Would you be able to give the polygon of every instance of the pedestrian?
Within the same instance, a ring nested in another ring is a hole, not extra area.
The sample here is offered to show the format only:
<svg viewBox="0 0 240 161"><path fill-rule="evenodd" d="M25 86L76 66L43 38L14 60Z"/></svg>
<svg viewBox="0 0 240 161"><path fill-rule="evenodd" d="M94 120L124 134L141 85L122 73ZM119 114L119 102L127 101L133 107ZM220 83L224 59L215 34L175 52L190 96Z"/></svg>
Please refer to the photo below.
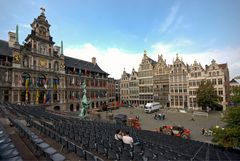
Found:
<svg viewBox="0 0 240 161"><path fill-rule="evenodd" d="M128 144L131 146L133 146L133 139L130 135L129 137L129 131L126 131L123 137L122 138L123 143Z"/></svg>
<svg viewBox="0 0 240 161"><path fill-rule="evenodd" d="M139 116L137 114L136 119L137 120L139 120Z"/></svg>
<svg viewBox="0 0 240 161"><path fill-rule="evenodd" d="M119 129L117 129L114 136L115 140L122 141L122 136L123 138L122 134L122 131Z"/></svg>
<svg viewBox="0 0 240 161"><path fill-rule="evenodd" d="M203 128L201 130L203 136L205 133L205 129Z"/></svg>
<svg viewBox="0 0 240 161"><path fill-rule="evenodd" d="M195 121L194 116L194 114L192 114L192 116L191 120L194 121Z"/></svg>
<svg viewBox="0 0 240 161"><path fill-rule="evenodd" d="M161 121L162 119L162 114L160 112L158 116Z"/></svg>

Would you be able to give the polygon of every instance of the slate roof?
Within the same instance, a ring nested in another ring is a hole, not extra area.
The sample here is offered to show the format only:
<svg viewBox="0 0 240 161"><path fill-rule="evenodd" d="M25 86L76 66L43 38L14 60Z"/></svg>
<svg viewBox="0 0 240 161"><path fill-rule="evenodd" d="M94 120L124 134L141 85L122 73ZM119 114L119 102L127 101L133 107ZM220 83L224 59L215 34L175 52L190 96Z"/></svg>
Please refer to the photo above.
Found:
<svg viewBox="0 0 240 161"><path fill-rule="evenodd" d="M12 52L10 47L9 46L8 42L3 40L0 40L0 55L7 56L12 56Z"/></svg>
<svg viewBox="0 0 240 161"><path fill-rule="evenodd" d="M240 84L234 79L233 79L228 83L235 83Z"/></svg>
<svg viewBox="0 0 240 161"><path fill-rule="evenodd" d="M157 62L149 57L148 58L149 60L154 67L157 63Z"/></svg>
<svg viewBox="0 0 240 161"><path fill-rule="evenodd" d="M65 66L68 67L75 68L73 67L83 70L87 69L87 70L95 72L109 75L109 74L102 70L97 64L95 66L93 63L86 61L70 57L66 56L65 57Z"/></svg>

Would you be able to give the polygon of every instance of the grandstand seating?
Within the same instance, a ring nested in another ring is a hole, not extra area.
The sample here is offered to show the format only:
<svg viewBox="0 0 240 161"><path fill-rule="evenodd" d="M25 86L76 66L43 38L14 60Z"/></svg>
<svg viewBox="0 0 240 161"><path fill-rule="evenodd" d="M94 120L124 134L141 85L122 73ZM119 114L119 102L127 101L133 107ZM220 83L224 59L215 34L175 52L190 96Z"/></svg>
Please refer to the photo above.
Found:
<svg viewBox="0 0 240 161"><path fill-rule="evenodd" d="M153 160L239 160L240 156L239 151L233 151L222 149L217 146L207 143L191 140L187 140L179 138L144 130L139 130L119 124L115 124L102 121L81 120L74 118L68 118L50 113L43 108L39 107L22 106L4 103L0 106L19 117L25 118L30 127L36 128L41 133L62 145L62 148L64 148L70 152L74 152L78 156L83 159L88 160L100 161L105 160L133 160L137 161L146 160L144 161ZM43 153L50 159L60 158L58 153L54 153L53 148L49 147L35 134L30 131L30 128L25 127L14 120L11 120L23 135L36 145L37 149ZM121 129L124 131L129 131L134 140L135 140L141 143L133 147L129 147L114 139L113 138L116 129ZM48 153L45 149L49 149ZM39 145L44 145L43 147Z"/></svg>
<svg viewBox="0 0 240 161"><path fill-rule="evenodd" d="M0 123L0 161L22 161L22 160L21 156L20 156L18 151L12 142L11 138L9 136L6 132L3 126Z"/></svg>

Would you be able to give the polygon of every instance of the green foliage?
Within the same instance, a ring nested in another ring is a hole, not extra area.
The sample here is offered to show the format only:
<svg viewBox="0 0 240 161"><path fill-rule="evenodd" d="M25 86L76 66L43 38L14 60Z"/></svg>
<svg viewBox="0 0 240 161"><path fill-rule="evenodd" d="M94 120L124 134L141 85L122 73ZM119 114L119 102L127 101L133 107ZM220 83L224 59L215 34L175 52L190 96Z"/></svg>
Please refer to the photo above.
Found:
<svg viewBox="0 0 240 161"><path fill-rule="evenodd" d="M220 128L214 128L213 130L214 136L212 141L217 143L227 148L232 147L240 147L240 107L231 107L233 108L228 108L223 119L224 122L226 122L226 125L224 129Z"/></svg>
<svg viewBox="0 0 240 161"><path fill-rule="evenodd" d="M240 107L231 107L227 108L227 109L225 113L225 117L224 115L223 121L226 122L226 127L232 128L239 127L240 129ZM240 136L240 133L239 134Z"/></svg>
<svg viewBox="0 0 240 161"><path fill-rule="evenodd" d="M202 81L199 86L198 90L197 91L197 101L198 105L203 107L206 108L208 106L212 106L210 107L214 106L218 101L219 103L219 97L215 91L213 84L209 81Z"/></svg>
<svg viewBox="0 0 240 161"><path fill-rule="evenodd" d="M231 99L232 102L239 104L240 102L240 87L233 87L231 93L233 94L230 99Z"/></svg>

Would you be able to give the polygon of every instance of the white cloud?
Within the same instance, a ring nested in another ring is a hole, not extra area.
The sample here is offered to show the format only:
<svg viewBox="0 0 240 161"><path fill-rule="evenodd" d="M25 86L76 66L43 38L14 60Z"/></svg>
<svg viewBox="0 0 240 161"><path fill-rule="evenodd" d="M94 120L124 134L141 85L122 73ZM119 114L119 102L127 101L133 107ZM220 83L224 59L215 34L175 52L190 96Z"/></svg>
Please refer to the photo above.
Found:
<svg viewBox="0 0 240 161"><path fill-rule="evenodd" d="M178 10L179 10L179 5L174 5L174 7L173 5L169 14L166 18L164 22L163 23L163 24L160 29L160 32L164 32L168 30L169 27L173 24L176 19ZM180 21L182 21L181 19Z"/></svg>
<svg viewBox="0 0 240 161"><path fill-rule="evenodd" d="M81 47L69 48L64 51L65 55L84 60L92 62L91 61L92 57L96 57L97 61L97 63L100 67L103 70L110 74L110 77L115 77L113 78L118 79L120 78L124 68L127 72L131 72L133 67L137 70L138 70L139 64L141 61L143 53L135 53L126 51L116 48L109 48L105 50L100 50L90 43L86 43Z"/></svg>
<svg viewBox="0 0 240 161"><path fill-rule="evenodd" d="M133 66L138 72L139 63L140 65L143 55L143 51L138 53L126 51L122 49L116 48L108 48L104 50L99 49L90 43L87 43L80 47L68 48L64 50L65 55L76 58L84 60L91 62L92 57L96 57L98 65L105 71L110 74L110 77L114 77L116 79L120 78L124 68L127 72L131 73ZM240 48L226 47L219 49L213 49L199 52L189 53L179 53L179 57L182 58L185 63L192 64L196 60L201 63L203 67L207 64L209 65L214 58L218 63L228 63L229 70L231 78L237 75L240 75L239 68L240 70L240 62L239 64L240 56ZM187 45L193 43L192 41L185 39L182 40L178 39L170 43L162 43L160 42L152 45L151 49L147 49L148 56L156 61L157 61L158 55L163 54L164 59L166 59L168 64L172 64L174 58L176 58L176 54L180 49L184 49Z"/></svg>
<svg viewBox="0 0 240 161"><path fill-rule="evenodd" d="M21 23L20 25L19 23L19 28L22 28L31 29L31 26L29 24Z"/></svg>
<svg viewBox="0 0 240 161"><path fill-rule="evenodd" d="M229 64L228 65L230 76L231 79L237 75L240 75L240 61L239 63L240 57L240 47L236 48L232 47L224 47L220 49L211 49L204 51L189 53L179 53L179 57L182 58L185 63L191 64L196 60L201 63L201 64L204 68L206 64L209 65L214 58L219 64L225 63ZM157 57L158 54L163 54L164 59L166 59L168 64L172 64L173 60L173 58L176 58L176 53L181 49L185 47L189 44L190 44L194 43L192 41L184 40L182 42L178 39L179 44L165 43L157 43L153 45L152 46L153 52L152 57Z"/></svg>

